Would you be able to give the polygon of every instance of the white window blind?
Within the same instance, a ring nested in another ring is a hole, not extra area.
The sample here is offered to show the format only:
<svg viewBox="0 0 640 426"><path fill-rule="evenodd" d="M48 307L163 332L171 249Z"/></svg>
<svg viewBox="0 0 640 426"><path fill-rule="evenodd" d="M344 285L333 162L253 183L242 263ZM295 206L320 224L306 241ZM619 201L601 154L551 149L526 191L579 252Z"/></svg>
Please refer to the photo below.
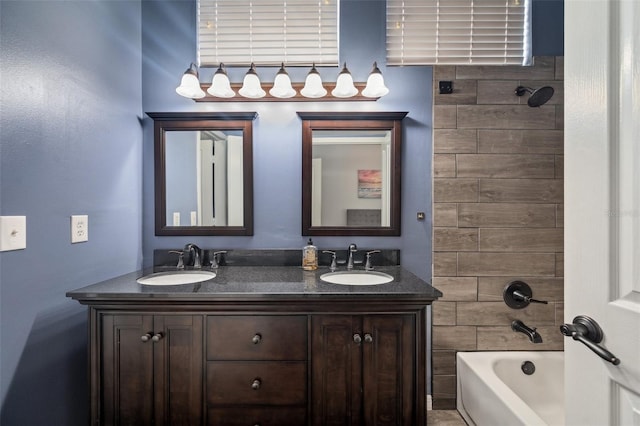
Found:
<svg viewBox="0 0 640 426"><path fill-rule="evenodd" d="M431 64L454 65L531 65L531 57L530 16L531 0L387 0L387 65L424 65Z"/></svg>
<svg viewBox="0 0 640 426"><path fill-rule="evenodd" d="M216 66L221 62L227 65L247 65L251 62L261 65L279 65L283 62L288 65L309 65L313 62L319 65L338 65L338 16L339 0L198 0L198 48L200 65L209 66Z"/></svg>

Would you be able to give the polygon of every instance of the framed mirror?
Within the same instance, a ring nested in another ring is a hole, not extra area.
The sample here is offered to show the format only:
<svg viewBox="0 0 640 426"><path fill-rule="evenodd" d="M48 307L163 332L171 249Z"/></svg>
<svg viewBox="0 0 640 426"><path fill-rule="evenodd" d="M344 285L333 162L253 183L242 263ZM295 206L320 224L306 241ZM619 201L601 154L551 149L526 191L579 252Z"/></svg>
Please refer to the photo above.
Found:
<svg viewBox="0 0 640 426"><path fill-rule="evenodd" d="M402 121L407 112L297 112L302 120L302 235L400 236L401 210L401 165Z"/></svg>
<svg viewBox="0 0 640 426"><path fill-rule="evenodd" d="M154 121L155 216L155 234L159 236L192 235L253 235L253 194L252 123L257 114L253 112L214 113L210 112L189 112L185 113L147 113Z"/></svg>

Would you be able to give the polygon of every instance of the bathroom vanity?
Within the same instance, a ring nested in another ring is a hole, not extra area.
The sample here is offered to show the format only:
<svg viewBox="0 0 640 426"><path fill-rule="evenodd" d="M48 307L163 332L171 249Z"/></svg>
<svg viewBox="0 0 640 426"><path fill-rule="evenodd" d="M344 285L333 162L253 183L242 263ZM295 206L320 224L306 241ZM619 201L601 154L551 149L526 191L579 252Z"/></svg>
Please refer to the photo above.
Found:
<svg viewBox="0 0 640 426"><path fill-rule="evenodd" d="M325 283L319 277L328 270L306 271L294 266L226 266L218 268L216 278L201 283L164 286L140 285L136 279L153 271L140 271L69 292L67 296L89 306L89 361L92 425L130 424L255 426L347 425L426 425L426 380L427 362L426 341L427 307L442 294L419 278L398 266L385 266L376 269L394 277L392 282L379 285L342 285Z"/></svg>

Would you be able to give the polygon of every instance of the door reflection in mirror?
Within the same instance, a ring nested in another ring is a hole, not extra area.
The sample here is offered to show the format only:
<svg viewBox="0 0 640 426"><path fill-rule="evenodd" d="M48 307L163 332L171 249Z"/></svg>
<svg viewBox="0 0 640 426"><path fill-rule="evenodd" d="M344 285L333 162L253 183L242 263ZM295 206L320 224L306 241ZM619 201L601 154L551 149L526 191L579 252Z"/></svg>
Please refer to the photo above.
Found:
<svg viewBox="0 0 640 426"><path fill-rule="evenodd" d="M205 130L201 131L170 131L165 134L166 152L166 226L243 226L243 138L241 130Z"/></svg>

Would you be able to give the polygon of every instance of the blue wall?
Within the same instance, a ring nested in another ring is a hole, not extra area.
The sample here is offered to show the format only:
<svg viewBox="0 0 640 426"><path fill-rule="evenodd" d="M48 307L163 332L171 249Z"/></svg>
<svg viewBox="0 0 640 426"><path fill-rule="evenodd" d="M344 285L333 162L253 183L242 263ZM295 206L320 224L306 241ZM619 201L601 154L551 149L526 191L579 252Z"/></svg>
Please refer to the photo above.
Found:
<svg viewBox="0 0 640 426"><path fill-rule="evenodd" d="M2 410L0 420L1 425L82 425L88 422L87 354L86 308L65 297L66 291L138 269L142 263L141 230L142 215L141 44L141 7L138 1L4 1L0 2L1 129L0 188L2 215L23 215L27 217L27 249L0 253L1 359L0 382ZM89 214L89 242L80 244L70 244L70 218L71 214Z"/></svg>
<svg viewBox="0 0 640 426"><path fill-rule="evenodd" d="M392 93L375 103L254 103L198 104L175 95L174 89L183 71L196 56L195 25L195 0L57 1L22 1L0 0L0 215L27 215L27 250L0 253L0 424L5 425L83 425L87 423L86 348L86 308L64 297L66 291L138 269L143 263L150 264L153 248L179 247L190 239L204 247L255 248L301 247L306 240L300 235L300 127L296 110L363 110L408 111L403 158L403 234L397 238L316 238L319 247L345 246L352 240L369 247L401 247L404 265L428 279L431 247L431 223L415 221L416 211L429 212L431 168L431 67L381 67ZM219 110L258 110L254 136L255 198L255 237L207 238L154 237L152 122L141 111ZM365 80L374 59L384 65L384 0L343 0L341 52L356 80ZM562 0L534 0L534 55L562 55ZM89 214L89 242L70 245L69 215ZM337 68L320 69L325 81L335 81ZM295 81L302 81L308 69L288 69ZM258 69L266 82L272 79L276 69ZM245 69L232 69L232 81L240 81ZM211 79L212 69L202 70L202 81Z"/></svg>

